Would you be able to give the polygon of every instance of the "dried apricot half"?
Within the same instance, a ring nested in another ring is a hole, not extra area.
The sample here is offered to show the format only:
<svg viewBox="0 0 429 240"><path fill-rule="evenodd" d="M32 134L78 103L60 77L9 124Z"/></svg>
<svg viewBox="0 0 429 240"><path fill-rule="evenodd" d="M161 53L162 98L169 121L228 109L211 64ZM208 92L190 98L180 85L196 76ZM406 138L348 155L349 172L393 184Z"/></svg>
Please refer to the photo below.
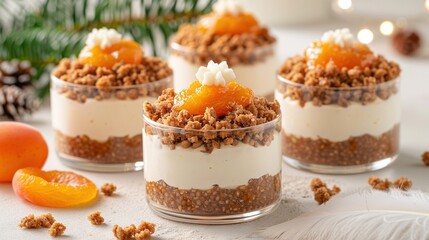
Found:
<svg viewBox="0 0 429 240"><path fill-rule="evenodd" d="M208 107L213 107L218 117L226 115L231 110L232 102L244 106L249 105L253 96L253 92L250 88L244 87L233 81L230 82L226 85L201 85L200 81L196 81L191 84L189 88L181 91L175 98L175 109L181 111L179 110L185 109L192 114L203 114Z"/></svg>
<svg viewBox="0 0 429 240"><path fill-rule="evenodd" d="M109 47L103 49L98 45L91 48L84 47L80 53L79 58L83 63L91 65L97 67L101 67L112 68L114 64L121 62L127 64L141 64L144 57L144 53L141 46L138 43L131 40L126 40L124 39L117 43L113 44Z"/></svg>
<svg viewBox="0 0 429 240"><path fill-rule="evenodd" d="M332 60L335 64L340 69L344 67L348 69L354 68L356 66L362 69L370 64L374 58L373 52L369 48L366 44L356 43L351 46L343 47L338 45L330 43L323 43L319 41L316 41L309 46L304 53L307 60L309 66L324 66Z"/></svg>
<svg viewBox="0 0 429 240"><path fill-rule="evenodd" d="M98 191L96 185L88 179L82 176L72 172L60 171L45 171L35 168L24 168L17 171L15 174L12 182L14 191L16 195L36 205L45 207L60 208L81 206L93 202L97 197L97 193Z"/></svg>
<svg viewBox="0 0 429 240"><path fill-rule="evenodd" d="M213 13L211 13L204 16L199 20L198 25L199 29L203 31L211 30L215 33L220 34L239 34L243 33L250 32L253 28L258 26L258 23L255 17L251 14L246 13L242 13L238 15L224 14L220 15Z"/></svg>

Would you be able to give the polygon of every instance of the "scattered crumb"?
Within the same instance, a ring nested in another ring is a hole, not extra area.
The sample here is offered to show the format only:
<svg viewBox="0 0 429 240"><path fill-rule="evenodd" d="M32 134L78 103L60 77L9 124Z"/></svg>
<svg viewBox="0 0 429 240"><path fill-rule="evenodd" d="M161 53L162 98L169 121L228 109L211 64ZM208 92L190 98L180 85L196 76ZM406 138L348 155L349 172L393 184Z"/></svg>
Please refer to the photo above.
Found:
<svg viewBox="0 0 429 240"><path fill-rule="evenodd" d="M140 232L135 234L135 239L138 240L144 240L151 239L151 237L152 233L148 230L146 229Z"/></svg>
<svg viewBox="0 0 429 240"><path fill-rule="evenodd" d="M108 196L112 196L114 192L115 192L117 188L114 184L110 183L106 183L101 187L101 191L102 191L104 195Z"/></svg>
<svg viewBox="0 0 429 240"><path fill-rule="evenodd" d="M104 223L104 218L102 217L100 212L98 211L96 211L92 213L86 218L94 225L100 225Z"/></svg>
<svg viewBox="0 0 429 240"><path fill-rule="evenodd" d="M310 185L311 189L314 193L314 198L319 204L320 205L324 203L325 203L331 199L331 197L339 193L342 190L336 185L334 185L331 190L327 187L325 183L318 178L313 178Z"/></svg>
<svg viewBox="0 0 429 240"><path fill-rule="evenodd" d="M383 180L375 176L372 176L368 178L368 182L370 186L374 189L386 191L390 189L388 188L394 187L402 190L405 191L409 190L412 186L412 181L406 177L402 176L392 182L387 179L387 178Z"/></svg>
<svg viewBox="0 0 429 240"><path fill-rule="evenodd" d="M387 179L387 178L383 180L375 176L371 176L368 178L368 182L369 184L373 189L385 191L388 190L392 183Z"/></svg>
<svg viewBox="0 0 429 240"><path fill-rule="evenodd" d="M66 229L66 226L59 222L54 222L50 228L49 228L48 232L52 237L56 237L62 235Z"/></svg>
<svg viewBox="0 0 429 240"><path fill-rule="evenodd" d="M422 154L422 159L423 163L427 166L429 166L429 151L427 151Z"/></svg>
<svg viewBox="0 0 429 240"><path fill-rule="evenodd" d="M55 218L53 217L51 213L47 213L41 215L37 217L36 218L34 214L31 214L21 219L21 220L18 226L21 228L26 229L31 229L44 227L42 228L49 228L55 222Z"/></svg>
<svg viewBox="0 0 429 240"><path fill-rule="evenodd" d="M55 218L53 217L51 213L45 213L47 214L43 214L37 217L36 220L40 222L41 226L42 227L47 228L51 227L54 222L55 222Z"/></svg>
<svg viewBox="0 0 429 240"><path fill-rule="evenodd" d="M155 224L148 222L144 222L144 221L136 228L135 224L131 224L131 225L124 228L121 227L117 225L114 225L112 230L115 237L119 240L146 240L151 238L151 236L155 231Z"/></svg>
<svg viewBox="0 0 429 240"><path fill-rule="evenodd" d="M409 190L412 186L412 181L406 177L402 176L401 176L393 182L393 186L404 191L405 191Z"/></svg>
<svg viewBox="0 0 429 240"><path fill-rule="evenodd" d="M39 221L37 221L34 215L35 214L31 214L27 216L23 218L22 218L18 226L21 228L25 229L29 229L40 228L41 226Z"/></svg>

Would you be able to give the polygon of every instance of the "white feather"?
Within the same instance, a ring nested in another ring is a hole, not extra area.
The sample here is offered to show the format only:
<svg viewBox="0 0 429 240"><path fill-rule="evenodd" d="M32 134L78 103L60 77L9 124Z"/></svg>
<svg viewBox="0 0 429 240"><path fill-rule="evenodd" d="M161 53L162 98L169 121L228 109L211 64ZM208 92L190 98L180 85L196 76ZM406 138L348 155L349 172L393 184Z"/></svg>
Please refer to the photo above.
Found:
<svg viewBox="0 0 429 240"><path fill-rule="evenodd" d="M425 240L429 239L429 194L417 191L402 192L398 190L391 190L390 192L361 190L357 192L344 197L337 196L333 198L325 205L320 206L314 211L300 216L287 222L266 228L247 236L246 239L315 240L321 239L326 240L342 239L351 240L382 240L386 239L401 240Z"/></svg>

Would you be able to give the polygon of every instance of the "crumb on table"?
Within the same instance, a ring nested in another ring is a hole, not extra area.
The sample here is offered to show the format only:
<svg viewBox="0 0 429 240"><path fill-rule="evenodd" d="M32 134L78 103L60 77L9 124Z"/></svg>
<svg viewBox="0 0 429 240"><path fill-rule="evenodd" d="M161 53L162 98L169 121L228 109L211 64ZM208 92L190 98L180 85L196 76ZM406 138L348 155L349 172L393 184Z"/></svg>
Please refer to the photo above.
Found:
<svg viewBox="0 0 429 240"><path fill-rule="evenodd" d="M104 195L108 196L112 196L115 191L116 191L117 187L112 183L106 183L102 185L101 190L102 191Z"/></svg>
<svg viewBox="0 0 429 240"><path fill-rule="evenodd" d="M66 226L59 222L54 222L50 228L49 227L48 233L53 237L61 236L64 232L66 230Z"/></svg>
<svg viewBox="0 0 429 240"><path fill-rule="evenodd" d="M55 218L53 217L51 213L46 213L37 217L36 218L34 214L30 214L23 218L21 220L18 226L21 228L26 229L31 229L43 227L44 228L49 228L55 222Z"/></svg>
<svg viewBox="0 0 429 240"><path fill-rule="evenodd" d="M311 189L314 193L314 198L319 205L325 203L331 199L331 197L339 193L342 190L336 185L334 185L330 190L327 186L321 179L317 178L313 178L310 185Z"/></svg>
<svg viewBox="0 0 429 240"><path fill-rule="evenodd" d="M140 240L146 240L151 238L151 236L155 231L155 224L148 222L142 221L138 227L137 227L133 224L124 228L121 227L115 224L112 230L115 237L119 240L133 240L131 239Z"/></svg>
<svg viewBox="0 0 429 240"><path fill-rule="evenodd" d="M392 183L387 179L387 178L383 180L375 176L371 176L368 178L368 182L369 184L373 189L385 191L388 190Z"/></svg>
<svg viewBox="0 0 429 240"><path fill-rule="evenodd" d="M94 225L100 225L104 223L104 218L100 215L102 214L98 211L96 211L92 213L87 217L90 222Z"/></svg>
<svg viewBox="0 0 429 240"><path fill-rule="evenodd" d="M383 180L375 176L372 176L368 178L368 182L369 184L373 189L386 191L390 189L389 188L393 187L405 191L409 190L412 186L412 181L406 177L402 176L392 182L386 178L386 179Z"/></svg>
<svg viewBox="0 0 429 240"><path fill-rule="evenodd" d="M429 151L425 151L422 155L422 159L423 163L427 166L429 166Z"/></svg>
<svg viewBox="0 0 429 240"><path fill-rule="evenodd" d="M401 176L393 182L393 186L404 191L405 191L409 190L412 186L412 181L406 177L402 176Z"/></svg>

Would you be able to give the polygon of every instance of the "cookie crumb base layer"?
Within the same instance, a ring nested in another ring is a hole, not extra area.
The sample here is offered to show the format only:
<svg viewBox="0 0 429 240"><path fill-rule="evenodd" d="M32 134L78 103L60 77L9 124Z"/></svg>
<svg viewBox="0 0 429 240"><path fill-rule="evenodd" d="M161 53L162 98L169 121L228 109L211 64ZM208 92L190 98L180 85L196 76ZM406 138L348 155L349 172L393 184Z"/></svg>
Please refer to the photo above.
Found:
<svg viewBox="0 0 429 240"><path fill-rule="evenodd" d="M345 141L335 142L320 138L316 139L299 137L282 132L283 144L283 156L286 162L295 167L322 173L354 173L380 169L388 165L396 159L399 149L399 123L391 129L380 136L376 137L367 134L356 137L352 137Z"/></svg>
<svg viewBox="0 0 429 240"><path fill-rule="evenodd" d="M88 163L91 164L131 164L142 161L143 157L142 150L142 135L138 134L131 137L127 136L123 137L110 137L105 141L99 141L92 139L85 135L72 137L65 134L58 130L54 130L54 138L57 152L60 157L69 161L67 162L76 162L76 165ZM78 168L80 166L72 166Z"/></svg>
<svg viewBox="0 0 429 240"><path fill-rule="evenodd" d="M274 206L279 201L281 192L281 172L273 176L269 175L265 175L259 178L249 180L248 185L241 185L235 188L222 188L216 185L211 188L206 190L194 189L180 189L176 187L170 186L162 180L156 182L150 181L146 181L146 191L149 202L156 208L163 209L163 212L170 212L170 215L188 216L188 219L192 219L216 217L220 219L224 216L231 216L240 214L244 214Z"/></svg>

